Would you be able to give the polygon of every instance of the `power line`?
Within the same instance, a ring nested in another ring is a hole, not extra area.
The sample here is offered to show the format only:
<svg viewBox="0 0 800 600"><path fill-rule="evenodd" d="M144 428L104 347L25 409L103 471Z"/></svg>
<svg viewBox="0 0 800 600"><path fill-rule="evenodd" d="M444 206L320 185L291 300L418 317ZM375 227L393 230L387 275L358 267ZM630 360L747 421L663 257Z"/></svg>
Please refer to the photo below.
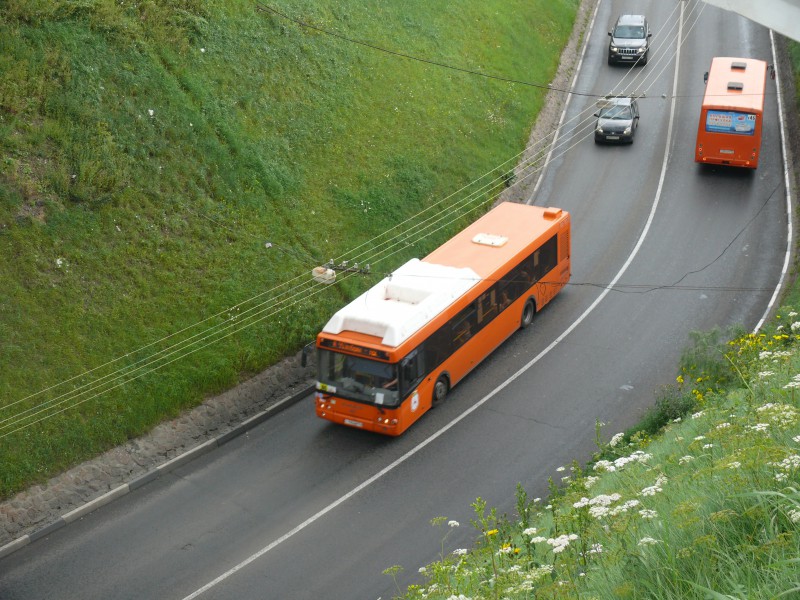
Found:
<svg viewBox="0 0 800 600"><path fill-rule="evenodd" d="M305 28L314 30L329 36L344 40L350 43L361 45L391 55L451 70L495 80L548 90L552 90L582 96L595 96L595 94L584 93L554 88L547 84L541 84L514 79L456 66L415 56L389 49L367 42L348 37L344 35L309 23L285 14L270 6L262 4L257 4L257 10L274 14Z"/></svg>
<svg viewBox="0 0 800 600"><path fill-rule="evenodd" d="M0 421L0 430L15 425L21 425L12 431L0 435L2 437L72 408L133 380L141 377L247 328L320 293L324 284L309 287L306 274L297 276L289 280L202 321L79 375L48 387L0 409L3 410L111 365L226 314L225 320L138 361L43 403ZM497 166L459 190L410 217L398 225L351 250L361 252L357 257L360 261L377 263L388 260L403 249L428 237L450 225L453 218L462 218L483 207L482 197L502 181L503 176L495 177L446 207L446 202L497 171ZM647 293L659 289L713 289L690 286L638 284L627 286L614 286L614 290L629 293ZM511 187L541 170L541 158L522 168L523 177L512 183ZM270 293L282 290L276 296L239 312L242 307ZM727 291L759 291L759 288L712 288ZM49 413L34 421L21 426L22 422L44 413ZM521 156L527 149L500 164L505 165ZM562 155L574 146L558 146ZM231 229L204 215L199 215L226 229ZM603 284L573 282L568 285L599 285ZM531 145L544 144L549 135ZM634 71L631 67L620 84ZM661 55L659 60L665 61L668 55ZM94 393L87 398L78 399L88 393ZM288 287L302 278L303 282ZM432 213L416 223L427 213ZM698 14L692 26L696 25Z"/></svg>

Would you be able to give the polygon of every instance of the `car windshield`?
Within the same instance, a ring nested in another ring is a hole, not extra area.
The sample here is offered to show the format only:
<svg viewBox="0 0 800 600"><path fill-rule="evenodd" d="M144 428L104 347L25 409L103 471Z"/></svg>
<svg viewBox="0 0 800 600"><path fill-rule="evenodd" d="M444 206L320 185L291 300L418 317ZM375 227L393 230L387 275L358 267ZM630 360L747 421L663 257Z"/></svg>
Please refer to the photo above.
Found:
<svg viewBox="0 0 800 600"><path fill-rule="evenodd" d="M599 114L600 118L615 120L631 120L631 110L630 106L618 105L614 105L601 109Z"/></svg>
<svg viewBox="0 0 800 600"><path fill-rule="evenodd" d="M644 26L624 25L618 25L614 32L614 37L628 39L640 39L644 38Z"/></svg>

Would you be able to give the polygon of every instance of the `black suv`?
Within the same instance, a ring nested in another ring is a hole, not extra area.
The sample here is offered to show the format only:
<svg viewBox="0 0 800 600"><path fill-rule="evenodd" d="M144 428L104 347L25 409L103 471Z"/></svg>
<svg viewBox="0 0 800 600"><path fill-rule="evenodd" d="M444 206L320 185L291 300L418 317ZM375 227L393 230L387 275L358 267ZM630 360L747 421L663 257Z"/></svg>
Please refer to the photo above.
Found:
<svg viewBox="0 0 800 600"><path fill-rule="evenodd" d="M623 62L637 63L643 66L648 62L650 32L647 20L644 15L621 15L612 29L608 34L610 38L608 50L608 65Z"/></svg>

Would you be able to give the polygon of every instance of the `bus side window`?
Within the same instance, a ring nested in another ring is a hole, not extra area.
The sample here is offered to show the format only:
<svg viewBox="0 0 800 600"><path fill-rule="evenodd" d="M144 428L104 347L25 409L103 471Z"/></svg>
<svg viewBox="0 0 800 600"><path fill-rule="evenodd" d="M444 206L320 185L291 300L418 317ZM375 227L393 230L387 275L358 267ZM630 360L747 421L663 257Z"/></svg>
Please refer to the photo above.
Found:
<svg viewBox="0 0 800 600"><path fill-rule="evenodd" d="M425 373L424 362L424 352L415 351L404 359L401 363L401 388L405 393L409 391L418 384Z"/></svg>
<svg viewBox="0 0 800 600"><path fill-rule="evenodd" d="M477 331L477 306L474 302L469 306L463 310L452 321L452 337L455 349L459 347L468 341Z"/></svg>
<svg viewBox="0 0 800 600"><path fill-rule="evenodd" d="M490 289L478 299L478 305L477 320L478 324L483 324L491 320L497 313L496 293L494 289Z"/></svg>

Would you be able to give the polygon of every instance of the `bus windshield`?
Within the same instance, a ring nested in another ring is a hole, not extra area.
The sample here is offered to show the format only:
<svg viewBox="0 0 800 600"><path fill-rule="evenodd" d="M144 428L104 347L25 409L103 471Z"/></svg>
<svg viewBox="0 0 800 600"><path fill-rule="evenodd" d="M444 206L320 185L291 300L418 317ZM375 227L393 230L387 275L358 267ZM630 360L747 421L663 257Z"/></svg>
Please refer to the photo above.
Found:
<svg viewBox="0 0 800 600"><path fill-rule="evenodd" d="M392 406L398 405L400 397L398 386L398 376L397 365L380 362L361 357L352 356L327 350L320 350L318 355L320 376L319 383L330 391L347 398L381 405Z"/></svg>

